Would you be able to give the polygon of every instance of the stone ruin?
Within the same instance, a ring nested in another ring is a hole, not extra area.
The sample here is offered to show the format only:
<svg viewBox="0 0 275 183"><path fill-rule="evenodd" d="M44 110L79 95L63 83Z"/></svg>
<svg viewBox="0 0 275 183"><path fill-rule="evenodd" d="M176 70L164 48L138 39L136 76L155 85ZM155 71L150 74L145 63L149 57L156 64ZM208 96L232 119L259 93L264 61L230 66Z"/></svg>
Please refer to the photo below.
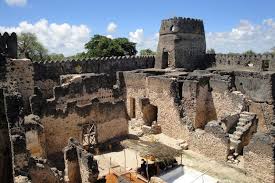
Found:
<svg viewBox="0 0 275 183"><path fill-rule="evenodd" d="M128 137L128 121L133 118L140 119L146 130L161 132L171 137L187 141L190 149L213 159L230 164L238 162L238 157L244 157L244 171L250 176L258 178L260 182L274 182L274 157L275 113L274 109L275 89L275 57L271 55L234 55L206 54L205 50L206 46L203 22L199 20L179 17L161 21L159 44L156 57L152 56L129 56L42 62L25 59L16 59L17 41L14 32L10 37L6 32L0 39L0 176L4 182L97 182L98 170L97 164L92 155L99 150Z"/></svg>

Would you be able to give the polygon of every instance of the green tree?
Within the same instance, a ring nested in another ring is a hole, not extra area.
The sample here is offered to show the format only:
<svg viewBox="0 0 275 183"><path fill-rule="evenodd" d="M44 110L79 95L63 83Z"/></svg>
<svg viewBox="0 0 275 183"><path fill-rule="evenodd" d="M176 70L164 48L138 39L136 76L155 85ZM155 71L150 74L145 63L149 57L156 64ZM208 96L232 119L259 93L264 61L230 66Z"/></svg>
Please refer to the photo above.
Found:
<svg viewBox="0 0 275 183"><path fill-rule="evenodd" d="M47 60L51 60L56 61L56 60L60 61L65 59L65 56L63 54L59 54L53 53L46 56L46 58Z"/></svg>
<svg viewBox="0 0 275 183"><path fill-rule="evenodd" d="M34 61L38 61L43 60L47 57L48 51L37 39L36 35L31 33L21 33L18 37L18 47L19 57L22 58L28 58Z"/></svg>
<svg viewBox="0 0 275 183"><path fill-rule="evenodd" d="M82 60L86 58L87 56L88 55L84 52L80 52L82 53L77 53L77 54L66 58L70 59L81 60Z"/></svg>
<svg viewBox="0 0 275 183"><path fill-rule="evenodd" d="M208 49L206 52L209 54L215 54L215 50L212 48Z"/></svg>
<svg viewBox="0 0 275 183"><path fill-rule="evenodd" d="M86 56L89 57L103 57L118 56L131 55L135 55L137 52L136 47L136 43L131 42L126 38L121 38L111 39L101 35L94 35L89 42L84 45L87 50Z"/></svg>
<svg viewBox="0 0 275 183"><path fill-rule="evenodd" d="M242 54L249 55L256 55L256 53L252 50L248 50L246 51Z"/></svg>
<svg viewBox="0 0 275 183"><path fill-rule="evenodd" d="M142 49L144 50L140 50L140 55L142 56L155 55L156 55L156 52L155 52L150 49Z"/></svg>
<svg viewBox="0 0 275 183"><path fill-rule="evenodd" d="M272 54L275 55L275 46L270 49Z"/></svg>

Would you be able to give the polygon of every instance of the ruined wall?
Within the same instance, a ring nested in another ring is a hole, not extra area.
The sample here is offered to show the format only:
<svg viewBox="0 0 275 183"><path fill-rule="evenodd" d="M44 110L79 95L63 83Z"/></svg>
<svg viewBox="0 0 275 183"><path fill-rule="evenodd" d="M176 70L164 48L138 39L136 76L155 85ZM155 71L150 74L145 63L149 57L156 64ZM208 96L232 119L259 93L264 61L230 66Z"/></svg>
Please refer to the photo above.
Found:
<svg viewBox="0 0 275 183"><path fill-rule="evenodd" d="M96 138L98 143L102 143L114 138L121 137L127 135L128 133L127 115L125 105L121 97L121 92L118 87L114 87L116 79L107 74L95 74L91 73L89 74L70 75L62 76L61 79L62 85L56 86L54 89L54 97L50 99L45 100L43 96L39 94L37 94L31 98L31 102L32 110L37 112L41 117L41 122L44 128L46 152L48 156L62 151L66 144L69 137L73 137L82 142L82 134L83 126L89 124L96 124L97 134ZM40 111L36 111L37 107ZM40 102L44 100L46 102Z"/></svg>
<svg viewBox="0 0 275 183"><path fill-rule="evenodd" d="M58 105L57 108L63 108L62 104L63 105L71 101L77 101L77 105L84 105L90 102L95 99L101 102L112 102L120 98L118 89L114 89L113 87L116 83L116 77L113 77L107 74L96 74L92 73L90 74L84 74L62 75L61 78L61 85L54 88L54 92L55 100Z"/></svg>
<svg viewBox="0 0 275 183"><path fill-rule="evenodd" d="M193 132L192 133L189 137L188 142L190 146L190 148L196 152L198 152L205 155L210 158L220 161L224 162L227 160L229 145L229 139L226 133L223 129L218 123L214 122L211 122L206 125L204 130L197 130Z"/></svg>
<svg viewBox="0 0 275 183"><path fill-rule="evenodd" d="M244 69L247 70L262 71L266 70L267 71L275 70L275 58L273 54L267 54L259 55L261 54L255 55L236 55L222 54L210 55L208 54L206 58L207 58L208 62L213 64L214 67L220 68L236 70Z"/></svg>
<svg viewBox="0 0 275 183"><path fill-rule="evenodd" d="M82 60L53 61L45 62L37 62L33 63L34 71L34 80L36 86L40 87L45 97L49 98L53 96L52 89L55 86L60 84L59 76L69 74L94 73L108 73L114 76L116 71L122 71L139 69L146 68L150 68L154 67L154 60L155 60L153 56L120 56L118 57L110 57L94 58Z"/></svg>
<svg viewBox="0 0 275 183"><path fill-rule="evenodd" d="M142 106L142 102L144 98L148 99L149 103L157 107L157 123L161 125L162 132L172 137L185 139L188 133L186 128L182 122L181 117L181 110L178 105L179 95L179 87L173 79L169 78L165 78L154 76L148 71L148 72L137 74L133 72L124 72L124 78L126 87L127 105L127 109L130 113L130 102L131 98L134 98L136 102L135 106L136 114L136 118L143 120ZM154 74L156 75L165 73L157 73L157 70Z"/></svg>
<svg viewBox="0 0 275 183"><path fill-rule="evenodd" d="M8 92L12 92L12 91L16 90L22 94L24 105L24 110L26 113L30 113L29 104L29 98L32 94L33 96L34 90L33 69L31 61L28 59L7 59L6 62L6 84Z"/></svg>
<svg viewBox="0 0 275 183"><path fill-rule="evenodd" d="M67 141L69 137L73 137L82 142L82 126L86 124L96 124L97 128L97 139L98 143L102 143L110 139L127 135L128 133L128 126L127 121L126 110L123 102L119 102L117 103L95 103L88 105L80 107L81 106L72 106L68 109L64 113L60 111L51 111L54 113L49 113L41 118L42 123L45 129L46 145L46 151L48 155L59 152L66 146Z"/></svg>
<svg viewBox="0 0 275 183"><path fill-rule="evenodd" d="M215 120L221 120L229 116L232 116L238 114L245 109L246 105L245 97L240 92L234 91L232 93L232 79L230 75L222 75L212 74L208 73L204 74L198 71L189 74L185 81L183 79L182 92L182 105L185 110L186 120L191 123L194 128L204 128L208 121Z"/></svg>
<svg viewBox="0 0 275 183"><path fill-rule="evenodd" d="M247 172L249 177L250 176L254 176L260 178L259 182L271 183L274 182L275 168L275 158L275 150L274 137L270 136L267 134L257 133L256 135L255 133L252 139L248 145L244 147L244 163L245 169Z"/></svg>
<svg viewBox="0 0 275 183"><path fill-rule="evenodd" d="M95 160L93 155L85 150L83 148L79 142L75 139L74 138L70 138L68 142L68 147L67 145L64 149L65 170L65 182L72 183L88 182L92 183L97 182L98 174L99 174L97 161Z"/></svg>

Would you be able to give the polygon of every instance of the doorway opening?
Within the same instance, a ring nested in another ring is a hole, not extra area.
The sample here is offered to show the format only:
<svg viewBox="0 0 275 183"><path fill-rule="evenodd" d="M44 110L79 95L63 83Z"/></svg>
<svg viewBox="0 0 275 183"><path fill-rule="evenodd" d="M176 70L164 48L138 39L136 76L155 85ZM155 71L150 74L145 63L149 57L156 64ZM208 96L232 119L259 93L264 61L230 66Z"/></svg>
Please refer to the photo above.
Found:
<svg viewBox="0 0 275 183"><path fill-rule="evenodd" d="M262 63L262 70L264 71L268 71L269 67L269 60L263 60Z"/></svg>
<svg viewBox="0 0 275 183"><path fill-rule="evenodd" d="M163 51L162 58L163 68L162 66L163 69L168 67L169 63L168 62L168 52L167 51Z"/></svg>
<svg viewBox="0 0 275 183"><path fill-rule="evenodd" d="M130 118L135 118L136 116L135 109L136 111L136 103L135 105L136 101L135 103L135 98L132 98L131 96L130 101Z"/></svg>
<svg viewBox="0 0 275 183"><path fill-rule="evenodd" d="M144 106L142 111L143 115L143 120L145 124L145 125L149 126L153 126L152 125L154 121L157 122L158 110L157 106L155 106L151 104L146 104L148 105Z"/></svg>

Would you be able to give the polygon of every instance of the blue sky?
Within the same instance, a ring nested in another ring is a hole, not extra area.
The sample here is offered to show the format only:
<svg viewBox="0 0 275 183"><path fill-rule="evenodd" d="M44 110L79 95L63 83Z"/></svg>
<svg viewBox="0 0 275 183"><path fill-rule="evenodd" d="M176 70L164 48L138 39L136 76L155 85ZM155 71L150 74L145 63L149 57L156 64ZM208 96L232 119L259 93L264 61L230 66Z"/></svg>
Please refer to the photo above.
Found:
<svg viewBox="0 0 275 183"><path fill-rule="evenodd" d="M0 0L0 32L5 31L14 31L18 32L31 31L37 34L41 42L52 52L64 52L67 56L83 50L84 42L88 40L93 34L102 34L111 37L127 37L131 40L137 42L139 49L147 47L155 49L157 41L157 33L162 19L178 16L198 18L203 19L205 27L208 48L213 48L220 52L228 52L232 51L239 52L249 49L259 52L267 51L270 47L275 46L275 0L204 0L197 1L175 0L143 0L135 1L117 0L113 1L109 0L94 1L80 0ZM107 26L112 25L108 31Z"/></svg>

